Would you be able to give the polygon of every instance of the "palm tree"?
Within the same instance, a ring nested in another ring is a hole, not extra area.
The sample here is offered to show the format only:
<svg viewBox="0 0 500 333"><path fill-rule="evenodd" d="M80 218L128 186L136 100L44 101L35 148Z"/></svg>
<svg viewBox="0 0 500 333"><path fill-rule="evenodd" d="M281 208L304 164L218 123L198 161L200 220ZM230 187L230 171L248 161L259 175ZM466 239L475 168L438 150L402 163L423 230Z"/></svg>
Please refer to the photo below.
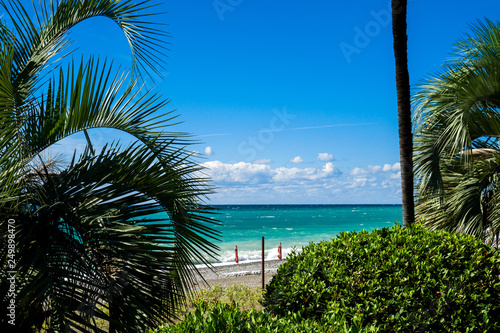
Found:
<svg viewBox="0 0 500 333"><path fill-rule="evenodd" d="M0 304L5 310L13 299L16 309L15 327L17 332L30 332L44 328L50 331L103 331L96 323L98 318L109 323L109 332L139 331L156 326L175 317L175 311L192 285L196 272L193 262L205 263L207 255L214 256L216 248L212 241L218 238L210 208L203 204L203 198L211 191L185 146L191 142L185 134L165 131L174 123L174 114L164 111L168 102L156 92L144 88L145 75L161 69L157 60L165 48L164 35L153 23L142 20L152 15L147 1L137 4L127 1L105 0L98 1L64 0L34 7L36 17L33 21L19 0L0 1L3 15L11 22L12 30L2 21L0 26L0 228L11 236L1 238ZM58 61L67 54L70 43L67 32L79 22L97 16L105 17L115 22L127 37L133 57L131 74L115 70L108 62L92 57L64 64ZM58 168L39 156L62 139L82 131L87 139L86 149ZM130 134L136 139L129 146L112 141L99 150L94 147L88 131L95 128L111 128ZM2 316L0 323L2 330L12 328L8 316ZM8 292L12 284L5 281L14 281L15 296Z"/></svg>
<svg viewBox="0 0 500 333"><path fill-rule="evenodd" d="M417 185L417 211L424 219L427 226L434 229L443 229L455 232L472 234L489 242L493 242L493 235L498 235L500 228L500 195L499 186L500 156L499 146L500 132L500 115L498 111L500 106L500 23L487 20L472 26L472 34L456 43L452 59L445 63L443 72L426 80L414 97L416 120L415 158Z"/></svg>
<svg viewBox="0 0 500 333"><path fill-rule="evenodd" d="M406 227L414 223L414 202L413 193L414 189L413 180L413 166L412 135L411 112L409 76L407 62L407 25L406 21L407 11L407 0L392 0L392 11L394 50L396 69L396 82L397 88L398 110L399 141L400 151L401 176L402 192L403 216L403 226Z"/></svg>

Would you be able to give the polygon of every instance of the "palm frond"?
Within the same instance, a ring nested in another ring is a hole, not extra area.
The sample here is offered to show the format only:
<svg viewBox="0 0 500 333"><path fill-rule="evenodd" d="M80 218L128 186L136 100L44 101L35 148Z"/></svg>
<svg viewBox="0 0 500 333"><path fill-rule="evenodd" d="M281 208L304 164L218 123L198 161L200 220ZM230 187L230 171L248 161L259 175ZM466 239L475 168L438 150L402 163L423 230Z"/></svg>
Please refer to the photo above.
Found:
<svg viewBox="0 0 500 333"><path fill-rule="evenodd" d="M164 110L169 102L152 90L145 90L139 70L160 70L158 57L164 49L164 33L149 22L151 6L147 0L136 4L129 1L103 0L90 1L72 0L48 1L35 8L35 18L31 19L20 0L0 1L0 5L13 25L12 31L0 21L0 190L0 225L4 231L9 219L16 221L16 282L20 330L33 331L45 325L54 331L103 331L96 326L96 318L109 321L111 331L140 331L172 319L197 274L194 263L207 263L207 257L216 256L218 234L213 227L212 209L203 203L212 188L199 176L200 166L191 160L185 146L191 143L188 134L168 131L169 126L175 125L177 116ZM67 68L50 66L66 55L70 42L67 32L78 23L96 16L106 17L118 24L129 41L133 56L133 71L115 71L112 65L94 58L70 63ZM70 165L57 169L45 159L36 164L42 152L59 141L78 132L84 132L88 146L79 157L75 151ZM98 152L93 146L87 131L94 128L112 128L131 135L137 140L130 147L111 142ZM3 236L0 248L3 268L0 272L0 279L6 282L8 249ZM0 283L0 306L7 306L8 283ZM42 75L51 76L46 82L41 81ZM5 316L0 322L0 329L5 323Z"/></svg>
<svg viewBox="0 0 500 333"><path fill-rule="evenodd" d="M415 156L415 169L418 203L417 208L426 219L429 227L472 234L482 238L486 229L492 225L491 218L497 215L496 208L492 203L496 191L497 167L499 160L496 153L500 136L500 115L498 111L500 107L500 22L486 21L473 26L473 33L456 44L452 59L446 63L443 72L432 77L423 83L414 96L415 136L414 146ZM478 158L470 152L479 148L491 153L482 158Z"/></svg>
<svg viewBox="0 0 500 333"><path fill-rule="evenodd" d="M143 86L139 85L137 79L130 85L124 72L113 74L113 68L105 63L101 66L98 60L90 59L87 63L81 62L79 66L71 65L66 72L60 70L58 78L52 80L47 89L43 104L38 108L33 108L30 113L26 115L26 122L22 130L23 135L29 144L33 152L37 154L62 139L83 130L95 128L110 128L122 131L135 137L151 148L156 146L149 144L153 141L165 143L158 152L166 156L175 152L179 147L188 143L187 135L177 132L167 132L165 129L176 124L174 121L177 116L163 110L169 101L162 99L160 95L151 91L142 91ZM175 138L176 145L168 144Z"/></svg>
<svg viewBox="0 0 500 333"><path fill-rule="evenodd" d="M213 242L220 236L210 226L217 222L209 218L207 207L199 203L199 199L210 191L202 179L185 176L198 170L195 165L188 165L181 157L167 169L163 168L152 151L137 143L123 150L116 146L104 148L96 157L89 150L65 171L56 176L40 173L45 181L32 183L29 193L30 207L22 219L20 252L28 256L21 256L19 265L33 271L34 277L27 271L20 276L29 276L18 297L36 312L47 298L51 300L50 311L64 308L64 326L76 321L91 327L91 322L85 319L84 312L119 325L121 331L141 329L157 326L173 317L196 272L193 262L207 263L207 254L214 256L217 248ZM39 256L33 257L25 246L40 246ZM109 309L109 316L97 309L97 305Z"/></svg>

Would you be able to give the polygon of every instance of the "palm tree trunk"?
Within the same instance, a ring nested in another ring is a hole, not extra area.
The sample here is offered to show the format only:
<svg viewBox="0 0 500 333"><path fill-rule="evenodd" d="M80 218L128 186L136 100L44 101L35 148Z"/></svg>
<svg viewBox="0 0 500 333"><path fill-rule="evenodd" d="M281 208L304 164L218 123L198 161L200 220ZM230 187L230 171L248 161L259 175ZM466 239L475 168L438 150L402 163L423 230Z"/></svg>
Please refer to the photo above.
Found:
<svg viewBox="0 0 500 333"><path fill-rule="evenodd" d="M407 11L407 0L392 0L393 37L396 73L397 98L398 102L398 114L399 136L400 154L402 193L403 215L403 227L407 227L414 223L413 176L413 164L412 160L413 150L412 143L411 120L410 86L407 62L407 25L406 21Z"/></svg>

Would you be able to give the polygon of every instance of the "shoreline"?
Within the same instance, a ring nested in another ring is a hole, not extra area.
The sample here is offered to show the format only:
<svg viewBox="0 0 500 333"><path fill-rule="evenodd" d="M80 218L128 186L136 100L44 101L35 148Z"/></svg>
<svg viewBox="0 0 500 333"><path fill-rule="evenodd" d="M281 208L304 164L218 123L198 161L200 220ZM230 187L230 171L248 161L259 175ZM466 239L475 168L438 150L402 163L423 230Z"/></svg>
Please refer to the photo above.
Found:
<svg viewBox="0 0 500 333"><path fill-rule="evenodd" d="M208 289L217 285L223 287L227 287L235 284L253 287L260 287L262 284L261 269L262 271L262 261L258 260L257 261L251 260L238 263L239 264L233 263L214 265L212 267L202 266L196 267L200 275L196 276L195 281L195 290ZM265 284L269 283L269 282L276 273L278 268L287 260L272 259L264 261L264 270Z"/></svg>

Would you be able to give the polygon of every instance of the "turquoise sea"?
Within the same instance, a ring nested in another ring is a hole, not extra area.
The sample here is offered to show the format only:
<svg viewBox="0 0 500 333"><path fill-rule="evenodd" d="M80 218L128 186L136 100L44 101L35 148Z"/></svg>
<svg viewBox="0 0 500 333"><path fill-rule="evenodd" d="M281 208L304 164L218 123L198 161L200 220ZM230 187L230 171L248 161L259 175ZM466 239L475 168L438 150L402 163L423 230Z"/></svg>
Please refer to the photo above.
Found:
<svg viewBox="0 0 500 333"><path fill-rule="evenodd" d="M312 241L317 242L331 239L343 231L360 231L364 229L370 231L377 228L389 227L402 221L402 205L217 205L219 214L215 217L221 221L223 225L215 227L222 233L222 241L217 243L221 250L220 255L215 262L225 263L234 262L235 256L234 247L238 246L239 261L254 260L261 260L262 237L265 237L265 259L276 259L278 244L282 244L283 258L294 247L300 249Z"/></svg>

